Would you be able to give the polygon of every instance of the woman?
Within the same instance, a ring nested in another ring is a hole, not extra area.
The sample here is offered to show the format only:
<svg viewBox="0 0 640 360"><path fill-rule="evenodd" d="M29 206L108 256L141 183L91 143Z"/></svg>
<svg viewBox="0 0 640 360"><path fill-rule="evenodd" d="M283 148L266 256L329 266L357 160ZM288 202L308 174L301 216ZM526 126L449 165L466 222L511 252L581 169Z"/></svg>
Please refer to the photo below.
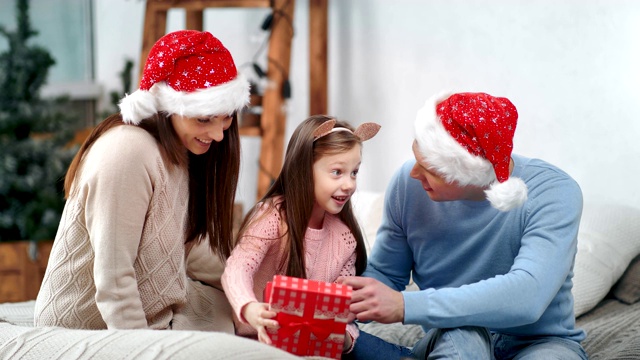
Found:
<svg viewBox="0 0 640 360"><path fill-rule="evenodd" d="M163 36L152 48L146 62L139 89L121 101L121 113L109 117L99 124L82 146L69 168L65 181L65 194L67 201L35 308L35 325L91 329L130 329L134 328L220 330L233 331L230 309L223 293L212 287L205 287L192 275L219 268L222 273L222 260L229 256L232 245L232 211L239 170L239 140L236 112L248 103L249 84L237 70L230 54L220 41L207 32L178 31ZM215 273L204 280L217 286ZM184 261L191 248L195 261Z"/></svg>

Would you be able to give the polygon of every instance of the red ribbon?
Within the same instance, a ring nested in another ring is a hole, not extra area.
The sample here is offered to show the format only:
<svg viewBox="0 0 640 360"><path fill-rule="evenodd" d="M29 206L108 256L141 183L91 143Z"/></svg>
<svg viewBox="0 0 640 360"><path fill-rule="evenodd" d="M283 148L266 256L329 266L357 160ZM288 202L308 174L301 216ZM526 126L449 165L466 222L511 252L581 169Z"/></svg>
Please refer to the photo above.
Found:
<svg viewBox="0 0 640 360"><path fill-rule="evenodd" d="M344 330L346 324L336 322L332 319L318 319L316 318L306 319L302 316L294 315L282 312L278 312L276 319L280 326L279 332L283 338L289 337L298 331L302 332L311 332L318 340L323 341L332 333L338 333Z"/></svg>
<svg viewBox="0 0 640 360"><path fill-rule="evenodd" d="M321 343L326 341L331 334L344 334L346 323L336 322L334 318L327 319L315 318L316 310L321 298L320 291L325 284L321 282L309 280L303 280L298 286L289 282L287 276L275 275L273 283L266 285L264 299L272 304L277 303L289 303L289 300L296 302L297 306L303 308L301 315L287 313L283 308L275 309L277 314L275 319L279 322L278 337L276 343L282 344L282 340L286 339L298 334L297 347L284 349L297 355L308 355L313 353L314 349L322 345L316 344L311 345L311 333ZM292 299L287 299L289 295L286 290L293 291L304 291L309 296ZM334 347L332 351L338 351L338 357L340 347ZM334 296L347 296L337 292ZM338 284L327 284L331 286L343 286ZM327 293L322 291L323 296Z"/></svg>

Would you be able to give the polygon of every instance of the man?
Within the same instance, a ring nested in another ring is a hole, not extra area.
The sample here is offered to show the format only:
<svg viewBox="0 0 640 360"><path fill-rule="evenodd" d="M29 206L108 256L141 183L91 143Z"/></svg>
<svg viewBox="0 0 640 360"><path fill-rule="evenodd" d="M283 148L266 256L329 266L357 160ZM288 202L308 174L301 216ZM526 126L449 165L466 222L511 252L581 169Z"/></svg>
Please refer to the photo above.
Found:
<svg viewBox="0 0 640 360"><path fill-rule="evenodd" d="M413 347L411 355L420 358L475 359L587 359L580 343L586 333L576 328L571 290L578 229L582 208L582 193L577 183L561 170L545 162L512 154L513 140L518 115L515 107L509 100L482 93L459 93L431 98L417 114L413 147L415 159L407 162L398 170L387 189L383 219L363 277L344 277L343 282L354 287L351 309L359 321L397 322L422 325L427 334ZM356 344L351 358L381 358L386 360L406 356L408 350L363 333ZM403 291L411 278L421 291Z"/></svg>

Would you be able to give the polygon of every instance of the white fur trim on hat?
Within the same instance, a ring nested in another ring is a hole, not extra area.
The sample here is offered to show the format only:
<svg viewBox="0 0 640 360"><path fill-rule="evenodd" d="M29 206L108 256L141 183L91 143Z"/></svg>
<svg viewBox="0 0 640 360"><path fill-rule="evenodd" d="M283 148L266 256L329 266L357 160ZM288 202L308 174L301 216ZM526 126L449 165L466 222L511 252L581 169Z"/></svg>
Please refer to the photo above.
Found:
<svg viewBox="0 0 640 360"><path fill-rule="evenodd" d="M510 177L509 179L501 183L496 181L485 192L487 198L493 207L501 211L506 211L521 206L528 199L528 190L527 186L522 179L515 177Z"/></svg>
<svg viewBox="0 0 640 360"><path fill-rule="evenodd" d="M142 120L160 111L170 114L175 114L187 117L194 117L223 114L230 114L241 109L249 103L249 84L243 74L239 73L235 79L220 85L190 92L176 91L164 82L159 82L153 85L149 91L138 90L122 99L119 105L124 123L137 125Z"/></svg>
<svg viewBox="0 0 640 360"><path fill-rule="evenodd" d="M436 106L449 97L451 93L442 93L427 100L424 106L418 111L415 123L415 137L420 152L432 169L440 175L448 182L456 182L462 186L470 185L481 186L486 186L496 181L493 165L485 158L471 154L463 147L447 132L436 114Z"/></svg>
<svg viewBox="0 0 640 360"><path fill-rule="evenodd" d="M141 120L149 117L156 113L157 113L156 104L156 98L147 91L137 90L131 94L126 96L120 101L119 106L124 123L138 125Z"/></svg>
<svg viewBox="0 0 640 360"><path fill-rule="evenodd" d="M158 110L187 117L194 117L221 114L230 114L241 109L247 105L249 101L249 84L245 77L239 72L237 77L231 81L214 87L199 89L190 92L176 91L164 82L160 82L153 85L149 92L155 96Z"/></svg>

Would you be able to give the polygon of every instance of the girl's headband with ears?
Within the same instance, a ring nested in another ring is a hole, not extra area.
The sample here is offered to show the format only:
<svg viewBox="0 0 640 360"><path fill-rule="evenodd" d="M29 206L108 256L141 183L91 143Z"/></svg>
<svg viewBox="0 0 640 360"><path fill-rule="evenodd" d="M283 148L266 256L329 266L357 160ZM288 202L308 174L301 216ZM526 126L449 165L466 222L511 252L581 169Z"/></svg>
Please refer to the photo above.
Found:
<svg viewBox="0 0 640 360"><path fill-rule="evenodd" d="M354 132L349 129L344 127L334 127L336 123L336 119L332 119L326 121L316 128L313 134L314 136L314 142L320 138L330 133L338 131L344 131L349 132L353 134L358 137L361 141L365 141L370 139L376 135L380 129L381 125L372 122L364 123L358 126Z"/></svg>

